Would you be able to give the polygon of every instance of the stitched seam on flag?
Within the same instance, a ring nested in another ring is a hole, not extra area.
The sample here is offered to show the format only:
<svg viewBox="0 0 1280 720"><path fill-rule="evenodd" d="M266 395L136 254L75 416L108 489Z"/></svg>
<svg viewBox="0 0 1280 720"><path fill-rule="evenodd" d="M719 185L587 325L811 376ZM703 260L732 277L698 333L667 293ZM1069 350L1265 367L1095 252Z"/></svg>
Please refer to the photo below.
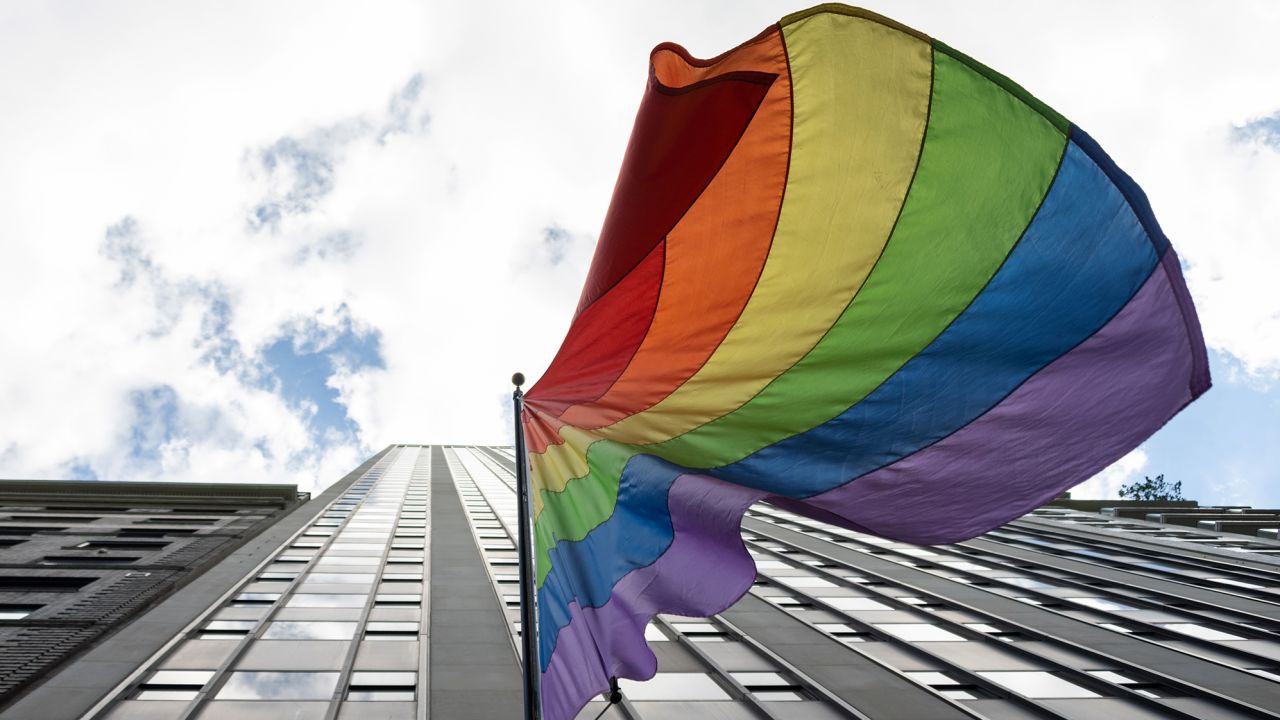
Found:
<svg viewBox="0 0 1280 720"><path fill-rule="evenodd" d="M874 468L832 488L800 497L801 501L846 485L879 470L903 461L923 451L962 430L983 417L1001 404L1011 395L1055 361L1069 354L1093 337L1127 307L1145 284L1161 268L1163 255L1157 256L1153 266L1134 291L1122 304L1090 333L1082 338L1062 353L1046 362L1029 374L984 411L967 422L924 446L902 457Z"/></svg>
<svg viewBox="0 0 1280 720"><path fill-rule="evenodd" d="M933 40L935 46L943 53L960 62L1002 89L1047 120L1050 124L1069 137L1072 125L1065 117L1039 99L1013 80L984 64L939 40Z"/></svg>
<svg viewBox="0 0 1280 720"><path fill-rule="evenodd" d="M934 93L934 87L937 75L936 70L936 60L934 48L931 42L929 46L930 54L930 79L929 94L926 104L926 115L921 134L920 143L917 153L917 161L913 169L912 176L903 195L901 203L893 225L889 230L884 243L882 245L880 253L872 267L864 278L858 289L851 297L841 314L835 319L838 320L848 308L874 272L875 267L883 256L885 249L892 238L906 206L919 171L923 151L929 132L929 121L932 115L932 108ZM593 529L608 521L616 512L617 506L617 498L621 483L621 475L634 457L643 453L637 452L624 462L616 483L614 483L610 478L609 483L615 485L613 505L609 514L592 525L581 538L565 540L559 539L547 548L548 553L563 542L579 542L587 537ZM573 478L568 479L561 490L557 491L551 491L543 489L538 492L544 497L542 505L544 510L550 502L553 495L560 495L571 491L571 485L575 485L584 480L592 477L588 463L588 470L586 474ZM782 375L794 367L812 352L812 347L809 352L799 358L790 366L786 370L782 371L743 404L744 405L749 402L774 383ZM713 418L701 424L663 442L668 442L673 441L710 423L720 418ZM827 328L813 347L817 347L825 337L829 334L837 321L833 321L832 325ZM791 99L792 103L792 115L791 120L793 131L795 122L794 105L794 85L792 85ZM591 447L602 441L598 439L591 442L584 451L584 456L590 452ZM540 512L534 520L535 526L542 515ZM785 32L782 35L784 52L786 48L785 43ZM678 389L688 382L688 378L676 388ZM789 172L791 154L789 152L788 161L788 170ZM639 447L651 447L657 444L650 444L648 445L642 445ZM790 63L788 54L788 71L790 74ZM782 203L779 206L779 217L782 210ZM790 140L794 144L794 134ZM1051 181L1047 187L1052 187L1053 183ZM1059 159L1059 169L1061 165L1061 156ZM1041 197L1041 205L1044 200L1044 196ZM761 272L763 272L764 263L761 267ZM1064 140L1064 155L1066 142ZM1035 211L1039 212L1039 205ZM731 412L719 417L731 414ZM1014 247L1018 244L1014 242ZM1048 192L1046 188L1046 197ZM1032 218L1036 215L1033 213Z"/></svg>
<svg viewBox="0 0 1280 720"><path fill-rule="evenodd" d="M1207 351L1200 326L1185 281L1181 273L1177 255L1170 243L1160 262L1167 277L1180 310L1192 355L1192 376L1190 380L1190 389L1193 400L1211 388L1212 382L1208 365Z"/></svg>
<svg viewBox="0 0 1280 720"><path fill-rule="evenodd" d="M718 176L723 168L735 151L755 118L764 99L763 94L732 147L721 160L715 171L710 174L705 184L668 230L639 260L573 318L574 323L592 307L607 296L635 271L654 250L667 242L671 230L677 227ZM633 349L626 363L606 388L594 397L568 406L551 417L559 419L568 408L580 404L593 402L603 397L625 372L635 357L652 327L662 292L666 266L668 261L664 248L662 267L658 283L658 290L645 331ZM738 79L765 85L770 87L777 78L776 74L752 72L730 72L686 87L691 89L712 84L725 79ZM651 82L657 82L650 64ZM768 84L762 81L765 77L769 78ZM553 361L559 360L559 351ZM663 92L662 87L659 83L659 91Z"/></svg>
<svg viewBox="0 0 1280 720"><path fill-rule="evenodd" d="M921 163L923 152L929 132L929 121L932 115L932 108L934 92L934 87L937 75L936 70L936 62L934 56L934 50L932 45L930 45L930 85L929 94L926 104L926 115L921 134L920 143L917 153L917 161L913 170L912 176L903 195L899 210L893 225L889 230L885 241L882 245L880 253L872 267L864 278L862 283L846 305L845 309L837 319L838 320L853 302L857 295L866 284L868 280L874 272L875 267L883 256L885 249L892 238L911 194L911 189L914 185ZM627 467L635 457L652 453L643 453L637 452L630 457L624 462L617 481L617 489L615 491L613 506L609 514L597 522L588 529L582 538L571 540L558 540L547 549L548 554L556 547L563 543L573 543L580 542L588 536L592 530L606 522L616 514L618 504L617 499L621 484L621 475L625 472ZM559 491L549 491L544 489L539 491L544 495L543 509L545 509L548 503L549 496L561 494L571 491L570 484L592 477L589 466L587 474L567 480L563 489ZM794 363L763 387L749 399L742 404L745 405L774 383L778 377L782 376L810 354L805 352L805 355L797 359ZM708 424L719 418L713 418L670 439L663 442L669 442L675 440ZM836 321L831 324L815 344L816 348L830 332L831 328L835 326ZM1040 203L1031 217L1034 219L1044 201L1044 197L1049 193L1047 188L1045 194L1041 199ZM1062 159L1065 155L1065 148L1068 143L1064 141L1064 150L1058 161L1058 168L1060 170ZM589 444L584 453L590 453L590 448L601 440L596 440ZM792 101L794 109L794 92L792 92ZM794 128L794 110L792 116L792 123ZM1049 182L1048 187L1052 188L1053 182ZM974 297L981 294L981 289ZM784 51L785 49L785 33L784 35ZM1012 246L1016 246L1019 242L1015 242ZM781 204L779 207L779 213L781 213ZM1057 173L1057 168L1055 171L1055 180ZM1023 235L1027 231L1024 228ZM1002 260L1001 267L1005 261ZM788 58L788 68L790 67ZM533 521L536 523L538 518ZM714 467L723 467L723 465ZM539 518L541 517L541 513L539 513ZM550 568L547 573L550 574ZM1008 254L1005 258L1007 261ZM983 290L987 287L984 285Z"/></svg>
<svg viewBox="0 0 1280 720"><path fill-rule="evenodd" d="M723 81L732 80L771 86L777 75L772 73L746 70L732 71L701 80L682 86L669 86L661 82L656 73L656 69L650 64L650 81L658 92L670 96L679 96Z"/></svg>
<svg viewBox="0 0 1280 720"><path fill-rule="evenodd" d="M783 179L782 192L782 196L779 201L778 208L774 223L774 231L770 238L770 248L765 257L765 261L760 264L755 281L752 286L751 294L754 294L765 268L769 254L772 250L773 244L776 239L776 233L786 198L787 190L789 185L791 165L794 152L795 105L794 104L794 80L790 60L790 56L787 47L785 33L781 33L781 26L774 26L777 28L782 48L783 57L786 64L788 83L789 122L788 137L787 164ZM543 506L545 509L547 498L554 494L558 494L568 490L568 482L581 478L573 478L566 482L565 488L554 493L545 489L546 488L537 490L544 498ZM699 371L706 363L714 353L714 349L707 356L699 366ZM688 377L675 388L668 395L672 394L687 382ZM638 412L644 412L662 400L658 400ZM562 442L557 444L563 444L563 438L557 431L557 435ZM616 511L617 496L615 492L614 505ZM588 448L583 450L584 456L591 446L588 444ZM591 442L592 446L599 440ZM741 317L741 309L737 317ZM696 374L696 371L689 376L691 377ZM746 304L744 301L743 308L745 310ZM665 271L665 256L664 258L664 273ZM537 519L535 516L534 521L536 524ZM609 516L612 517L612 510ZM615 379L614 384L618 381Z"/></svg>
<svg viewBox="0 0 1280 720"><path fill-rule="evenodd" d="M627 571L616 581L612 584L609 594L600 606L588 605L584 605L580 597L576 593L570 597L565 608L569 611L570 618L572 618L571 606L577 604L578 608L584 611L588 608L594 608L603 607L613 596L618 584L625 578L633 573L649 567L657 563L666 553L674 542L676 533L674 525L674 520L672 520L672 534L671 539L666 542L661 551L656 554L653 559L642 565L637 566ZM544 674L549 667L551 658L559 644L558 640L561 633L572 624L572 620L569 622L557 629L551 643L551 654L548 658L548 662L547 667L541 669ZM686 472L677 476L667 491L667 496L668 518L670 519L672 515L670 511L670 502L671 490L678 481L687 475L696 474L691 472ZM541 585L535 590L541 590ZM611 518L614 513L610 513ZM580 542L578 541L568 541L571 542ZM602 659L602 665L605 664Z"/></svg>
<svg viewBox="0 0 1280 720"><path fill-rule="evenodd" d="M657 309L661 300L664 283L668 257L666 251L667 249L666 244L670 234L663 236L661 240L657 243L645 255L641 262L646 259L656 250L661 246L663 254L663 259L658 280L658 290L653 302L649 320L646 326L646 329L640 340L633 349L627 363L619 373L619 378L634 359L643 343L643 339L647 336L655 318ZM598 400L605 393L602 393L594 399ZM549 416L559 419L560 414ZM631 271L628 271L628 275L624 276L624 278L628 276ZM593 401L583 401L587 403ZM614 384L617 380L615 377ZM573 405L568 406L573 408Z"/></svg>
<svg viewBox="0 0 1280 720"><path fill-rule="evenodd" d="M1081 149L1102 171L1116 187L1147 233L1149 239L1163 261L1166 249L1171 248L1172 244L1156 219L1149 200L1133 178L1116 164L1110 156L1089 134L1079 127L1072 127L1073 133L1083 137L1086 142L1077 144ZM1192 393L1197 396L1208 390L1208 386L1199 387L1199 379L1208 377L1207 350L1202 350L1204 343L1195 309L1185 285L1185 278L1174 278L1171 272L1166 269L1192 350Z"/></svg>
<svg viewBox="0 0 1280 720"><path fill-rule="evenodd" d="M668 517L672 519L672 535L663 548L651 561L628 570L614 582L608 594L601 605L583 605L580 599L576 595L570 599L568 605L577 604L579 610L584 611L589 608L596 609L603 607L614 597L616 588L625 578L634 573L645 569L657 563L666 553L674 543L677 535L673 515L670 510L671 500L671 491L682 478L702 474L694 471L680 473L672 482L668 489L667 496ZM573 623L570 621L556 630L552 643L551 656L548 657L548 666L540 669L544 675L549 668L551 658L559 644L558 639L560 634ZM741 537L741 530L745 513L750 506L748 503L743 509L736 522L739 532L735 534L743 552L749 554L745 541ZM728 607L749 593L752 586L749 585L744 592L725 606ZM660 610L647 618L651 619L664 611ZM727 482L713 476L707 476L722 482ZM754 569L755 562L754 557L752 563ZM595 649L600 650L598 644ZM765 500L767 496L759 499ZM606 663L601 659L602 665Z"/></svg>
<svg viewBox="0 0 1280 720"><path fill-rule="evenodd" d="M955 324L959 321L998 276L1014 252L1019 247L1045 203L1057 181L1068 149L1071 144L1070 139L1064 138L1063 147L1058 160L1052 180L1047 186L1035 209L1017 240L1011 244L1005 256L980 289L972 296L961 310L931 339L922 347L921 351L904 360L901 365L865 394L862 400L837 413L836 418L856 407L899 374L905 366L927 348L931 346ZM708 469L719 469L747 459L766 449L795 436L794 434L759 449L737 460ZM824 422L813 427L820 427Z"/></svg>
<svg viewBox="0 0 1280 720"><path fill-rule="evenodd" d="M846 5L842 3L823 3L823 4L784 16L779 23L780 27L790 25L824 13L853 17L873 22L897 31L910 35L928 43L932 43L932 38L920 31L887 17L865 9Z"/></svg>
<svg viewBox="0 0 1280 720"><path fill-rule="evenodd" d="M775 31L781 32L781 26L778 22L767 27L754 37L742 43L711 58L699 58L693 55L684 47L678 43L668 41L660 43L651 50L650 55L651 64L653 56L662 51L669 51L681 57L685 62L696 67L705 68L715 65L742 49L759 44L767 40L770 34Z"/></svg>
<svg viewBox="0 0 1280 720"><path fill-rule="evenodd" d="M1099 331L1096 329L1088 335L1083 338L1074 346L1070 349L1051 360L1047 362L1042 366L1022 381L1018 386L1019 387L1032 377L1039 373L1045 367L1055 361L1059 358L1067 354L1073 350L1081 344L1087 341L1089 338L1094 336ZM1028 228L1039 213L1048 195L1054 184L1053 182L1049 183L1049 184L1036 209L1032 214L1031 219L1028 223ZM972 420L959 428L958 428L951 433L948 433L948 435L953 434L960 431L964 427L980 418L988 412L993 408L997 406L1004 401L1004 399L1008 397L1008 395L1002 398L981 414ZM1114 314L1105 321L1099 325L1099 328L1104 327L1108 323L1132 301L1133 295L1131 295L1124 303L1120 304ZM1058 161L1058 168L1055 172L1054 176L1056 181L1058 175L1061 169L1061 165L1066 153L1070 146L1070 142L1064 139L1063 150ZM1147 276L1147 279L1149 279L1153 273L1157 270L1162 263L1163 258L1157 258L1156 262L1151 271ZM1019 238L1018 242L1013 245L1014 249L1015 248L1022 243L1021 242L1026 233L1025 227L1023 233ZM909 455L894 461L895 463L900 461L915 454L915 452L919 452L921 450L917 450ZM666 548L669 548L670 542L662 552L657 555L660 557L666 552ZM986 286L984 286L983 290L975 294L974 298L982 294L982 292L986 290ZM999 268L994 274L993 272L992 278L999 274ZM1008 255L1012 254L1013 247L1011 248L1009 254L1005 256L1007 261ZM1143 282L1138 284L1139 288L1146 282L1145 278ZM649 563L641 567L646 567L653 563ZM1014 392L1018 388L1014 388L1010 393ZM1001 269L1005 263L1002 260ZM629 570L627 574L634 571L634 570ZM940 437L938 441L933 441L936 443L942 439ZM630 464L630 458L627 462L627 464ZM894 463L887 463L888 466ZM848 483L842 483L841 486L842 486ZM991 280L989 279L987 284L989 284ZM627 576L624 573L623 577ZM935 443L930 443L931 445ZM922 451L924 448L921 448ZM558 633L557 636L558 639Z"/></svg>
<svg viewBox="0 0 1280 720"><path fill-rule="evenodd" d="M763 102L764 95L756 106L730 150L724 156L714 172L710 174L702 189L693 197L690 203L673 224L654 245L647 249L645 254L594 299L573 316L574 322L583 315L586 311L604 298L638 267L648 253L667 237L671 229L677 226L718 175L729 158L737 147ZM692 84L689 88L702 87L729 80L737 80L770 86L777 76L769 73L747 72L732 72ZM653 68L651 63L650 68L650 82L656 82ZM658 83L658 91L664 94L683 94L664 92L662 85ZM770 83L763 82L763 77L771 78Z"/></svg>
<svg viewBox="0 0 1280 720"><path fill-rule="evenodd" d="M929 120L931 116L934 86L934 81L936 77L933 43L926 37L921 38L929 43L930 55L930 89L926 107L926 116L921 135L920 145L917 154L917 162L913 170L912 176L903 195L899 210L894 222L888 233L875 262L869 270L861 283L845 307L845 312L861 290L866 284L884 254L885 250L895 231L909 197L911 188L914 184L919 168L923 147L928 134ZM812 352L812 347L809 352L807 352L778 374L749 398L736 408L715 418L711 418L700 424L661 442L668 442L673 441L683 436L732 413L750 402L757 396L764 391L780 377L793 368ZM914 31L904 26L899 26L891 21L883 22L889 19L870 13L874 17L868 17L859 12L847 12L839 11L832 14L845 15L861 19L872 21L898 31L904 31L908 34L917 37L921 37ZM686 385L706 364L714 354L714 350L703 362L698 369L673 389L666 397L673 395ZM627 416L608 424L604 428L612 427L623 420L640 414L652 408L667 398L664 397L642 409ZM792 110L791 118L792 132L791 143L794 144L794 124L795 120L794 105L794 82L792 82L790 95ZM813 347L817 347L837 323L844 311L842 311L825 331L821 337L815 342ZM822 8L843 8L844 10L859 11L860 9L837 4L828 3L811 10L818 10ZM780 219L785 199L785 183L783 202L779 206L779 216L775 223L775 238L776 236L777 224ZM786 33L780 33L783 43L784 53L786 50ZM816 12L800 18L795 18L794 22L799 21L820 13ZM789 54L786 55L789 79L791 66ZM766 263L762 264L760 272L757 278L757 286L767 261L766 255ZM789 149L788 158L788 180L792 153ZM779 25L793 24L785 21ZM752 292L753 296L756 288L753 284ZM650 442L649 446L659 444ZM723 344L724 337L720 340Z"/></svg>
<svg viewBox="0 0 1280 720"><path fill-rule="evenodd" d="M1094 336L1124 310L1151 277L1163 267L1163 256L1157 256L1150 271L1146 275L1141 282L1137 283L1137 287L1125 301L1118 306L1116 310L1100 323L1096 326L1095 330L1084 336L1070 348L1051 359L1046 362L1029 374L1020 382L984 411L970 420L943 436L933 441L911 453L888 463L882 465L836 486L796 499L798 501L802 501L846 485L857 480L859 478L886 467L896 464L905 460L960 431L971 424L977 421L1004 402L1008 397L1014 393L1027 382L1044 370L1044 368L1073 351ZM1007 262L1008 258L1012 255L1013 249L1021 245L1022 241L1025 237L1028 230L1034 223L1035 218L1038 216L1051 190L1056 183L1061 170L1062 164L1065 158L1067 151L1072 143L1069 139L1065 139L1063 149L1058 162L1058 166L1054 176L1054 181L1049 184L1036 209L1023 232L1020 236L1017 242L1014 243L1001 265L992 275L984 286L983 289L974 295L969 304L971 306L978 296L982 295L990 284ZM650 562L640 567L646 567L652 564L666 552L670 545L674 540L674 527L673 530L673 536L661 552ZM632 459L639 456L639 454L628 459L624 467L623 472L625 472L626 465L630 465ZM572 601L577 600L579 604L579 607L583 607L580 599L575 595ZM635 568L623 574L623 577L640 568ZM1166 248L1166 253L1171 252L1171 248ZM957 319L964 314L963 310L957 317ZM557 642L559 633L559 629L557 632ZM616 581L613 586L616 587L617 583ZM1089 161L1094 162L1091 157ZM611 512L610 517L615 513ZM967 312L968 306L965 309ZM955 319L951 322L954 323Z"/></svg>
<svg viewBox="0 0 1280 720"><path fill-rule="evenodd" d="M780 220L785 201L790 178L791 165L794 153L795 105L794 81L788 48L785 33L781 32L781 26L778 24L777 29L782 49L783 58L786 65L788 84L789 121L788 138L787 165L784 174L782 189L782 196L779 201L778 208L774 223L774 231L770 238L770 252L771 252L776 236L777 227ZM565 488L556 493L552 493L544 489L539 489L538 492L543 495L544 499L543 507L546 508L546 499L549 499L551 495L561 493L568 490L569 482L582 479L580 478L574 478L566 481ZM613 506L608 516L601 522L605 522L615 514L616 514L618 493L620 490L621 472L618 479L618 486L614 491ZM752 287L752 294L754 294L756 288L767 264L767 260L769 253L765 254L765 262L761 263L755 282ZM557 541L547 549L548 557L550 557L550 552L563 541ZM700 370L714 353L714 349L707 357L699 367ZM932 83L931 81L930 98L930 107L932 99ZM922 132L922 136L927 133L927 117L926 119L925 132ZM541 588L544 583L538 582L537 589ZM675 389L684 385L687 379ZM625 472L626 463L624 463L623 469ZM536 539L536 528L533 534ZM534 518L535 526L538 518ZM589 450L590 444L584 454ZM746 303L742 306L745 310ZM664 259L664 271L665 269L665 257ZM592 445L600 441L594 441ZM905 203L905 193L904 195L904 205ZM741 310L738 315L741 316ZM589 471L587 477L590 477ZM547 571L549 576L550 570ZM598 523L593 529L599 525ZM552 529L553 534L555 529ZM545 575L543 579L545 582ZM582 538L585 539L586 535Z"/></svg>
<svg viewBox="0 0 1280 720"><path fill-rule="evenodd" d="M1061 170L1062 164L1065 158L1067 150L1068 150L1071 144L1068 131L1068 133L1064 134L1062 148L1053 177L1053 181L1048 184L1036 208L1029 218L1027 225L1022 232L1016 242L1012 244L998 268L992 274L983 285L983 288L973 295L963 310L960 311L956 316L952 318L951 322L939 332L929 344L931 344L949 328L957 320L961 317L983 292L985 292L994 278L998 276L1000 271L1007 262L1008 258L1012 255L1013 251L1020 245L1025 236L1028 229L1029 229L1041 210L1049 194L1057 180ZM615 503L609 514L599 521L592 525L592 528L588 529L581 539L579 538L575 540L559 540L548 548L548 552L562 543L573 543L582 541L594 528L607 521L616 513L617 505L616 507L617 499L616 491L615 489L614 503ZM735 462L739 462L750 456L777 443L771 443L771 444L735 461L716 466L712 466L707 468L699 468L698 471L705 472L722 468ZM931 76L929 111L927 112L931 115L932 100L934 83L933 82L936 78L936 72L933 67L936 67L936 58L935 63L931 68L932 78ZM618 479L617 485L620 487L621 478L621 474L625 472L626 468L634 457L642 455L653 455L650 453L645 453L639 452L627 459L624 463ZM901 365L898 370L891 374L874 389L870 392L873 392L886 382L891 379L901 370ZM926 123L925 130L922 134L922 151L925 140L927 139L928 131L927 118ZM580 481L591 476L589 471L588 474L580 477L571 479L570 482L576 481ZM993 84L1008 92L1008 90L994 81ZM569 489L569 483L566 483L565 489L559 492L563 492ZM992 83L991 79L984 75L977 73L985 78ZM916 169L918 171L920 158L918 157ZM887 464L892 464L903 458L897 459ZM912 183L913 185L915 179L914 174L913 173ZM906 202L906 196L904 196L904 207ZM855 403L852 407L856 406L859 403ZM1056 129L1051 122L1049 124ZM899 216L901 216L901 207ZM897 223L895 219L895 228ZM907 196L909 196L909 192L908 190ZM595 445L594 441L591 445ZM904 365L907 363L904 360ZM909 357L907 361L911 360ZM931 46L931 52L933 49ZM872 393L868 393L869 396ZM783 438L784 441L787 438ZM551 493L547 493L549 496Z"/></svg>
<svg viewBox="0 0 1280 720"><path fill-rule="evenodd" d="M789 117L787 163L782 184L782 196L779 200L778 207L769 241L769 247L757 271L757 275L747 296L748 300L754 294L768 262L768 258L773 246L786 197L787 185L790 175L791 161L793 153L794 133L794 86L791 82L791 71L789 55L787 53L785 36L778 27L779 35L782 45L783 58L786 62L789 85L788 100L790 106ZM687 383L690 379L698 374L715 353L720 344L717 343L696 368L683 380L664 396L655 400L647 405L605 426L609 427L624 419L647 411L676 392ZM611 383L609 388L594 400L598 400L609 393L625 373L625 370ZM729 329L737 323L748 304L745 300ZM570 407L588 404L594 401L585 401ZM564 413L560 413L557 418L561 417ZM721 337L721 344L725 338Z"/></svg>
<svg viewBox="0 0 1280 720"><path fill-rule="evenodd" d="M1165 250L1171 243L1156 220L1148 199L1130 175L1120 168L1114 161L1089 134L1077 126L1072 126L1071 137L1077 146L1098 168L1111 182L1124 200L1146 233L1148 240L1158 255L1162 257Z"/></svg>
<svg viewBox="0 0 1280 720"><path fill-rule="evenodd" d="M736 408L716 418L711 418L700 424L657 444L663 444L676 441L688 434L730 415L748 405L808 357L819 347L847 312L873 275L894 236L908 202L922 162L923 153L929 133L929 122L931 118L935 84L937 75L933 47L930 45L930 81L929 96L926 103L926 114L917 153L917 160L893 224L888 231L879 253L858 287L851 296L843 309L808 351L776 375L772 379Z"/></svg>
<svg viewBox="0 0 1280 720"><path fill-rule="evenodd" d="M1161 261L1158 257L1151 270L1138 286L1137 290L1093 331L1064 352L1040 366L984 411L959 427L907 455L872 469L832 488L798 498L803 501L848 485L863 477L906 460L961 431L994 410L1025 384L1034 378L1047 367L1075 350L1097 334L1129 305L1145 283L1160 269Z"/></svg>
<svg viewBox="0 0 1280 720"><path fill-rule="evenodd" d="M1035 209L1030 215L1026 225L1016 241L1010 245L1010 247L1000 264L987 280L981 289L973 295L963 309L954 316L950 322L943 328L939 332L925 347L931 345L949 329L953 324L959 320L986 290L1003 269L1014 252L1022 243L1025 238L1028 231L1033 226L1035 221L1042 209L1053 188L1056 184L1058 180L1068 151L1072 143L1068 137L1064 135L1062 147L1053 176L1052 181L1047 184L1046 188ZM606 517L596 524L584 534L583 538L576 540L559 540L548 548L548 553L557 546L563 543L569 543L580 542L585 539L588 534L601 524L608 521L616 512L617 508L617 495L615 494L614 506ZM891 379L896 376L911 358L908 358L897 370L890 374L879 384L867 394L868 397ZM619 474L618 484L619 489L621 484L621 475L625 472L627 467L635 457L648 454L649 453L637 453L626 460ZM771 444L733 462L739 462L756 454L776 444L771 442ZM896 463L924 449L924 447L908 455L885 464L882 467ZM701 469L702 472L708 472L725 467L734 463L726 463L721 465L710 468ZM569 489L569 483L580 480L591 476L589 471L587 475L572 479L566 483L565 491ZM803 497L812 497L835 488L830 488ZM834 487L841 487L858 478L852 478L850 480ZM968 422L972 422L988 412L990 408L988 410ZM1038 369L1030 375L1023 382L1038 373ZM947 434L949 435L959 431L960 427ZM1003 401L1004 397L1000 399L993 407ZM876 471L872 470L857 477L861 477L866 474ZM1091 336L1096 333L1096 330L1088 336ZM784 441L788 438L783 438L780 442ZM548 576L552 570L548 569ZM847 407L841 414L849 409ZM932 83L931 85L931 96L932 94ZM926 135L928 126L926 125ZM1127 299L1124 304L1128 303ZM965 422L965 425L970 424ZM592 445L596 444L593 441ZM1130 300L1133 299L1131 295ZM794 437L794 435L789 437Z"/></svg>

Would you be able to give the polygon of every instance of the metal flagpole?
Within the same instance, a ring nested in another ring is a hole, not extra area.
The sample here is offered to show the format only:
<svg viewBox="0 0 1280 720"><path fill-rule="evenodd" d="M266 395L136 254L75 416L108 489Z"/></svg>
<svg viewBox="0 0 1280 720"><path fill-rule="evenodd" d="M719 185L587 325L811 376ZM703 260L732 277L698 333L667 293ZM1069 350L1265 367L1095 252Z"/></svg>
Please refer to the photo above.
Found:
<svg viewBox="0 0 1280 720"><path fill-rule="evenodd" d="M532 518L528 463L521 417L524 397L521 387L525 379L522 373L516 373L511 377L515 388L513 395L517 489L519 506L518 530L520 535L518 543L521 611L521 638L523 666L524 720L541 720L540 687L540 671L534 586Z"/></svg>

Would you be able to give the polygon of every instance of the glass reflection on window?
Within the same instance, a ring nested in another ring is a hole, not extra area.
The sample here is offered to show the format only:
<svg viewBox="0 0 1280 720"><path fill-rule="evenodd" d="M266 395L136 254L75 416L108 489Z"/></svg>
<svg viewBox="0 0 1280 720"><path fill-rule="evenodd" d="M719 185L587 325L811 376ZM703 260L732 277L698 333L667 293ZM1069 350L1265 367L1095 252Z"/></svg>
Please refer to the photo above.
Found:
<svg viewBox="0 0 1280 720"><path fill-rule="evenodd" d="M357 623L353 622L321 621L303 622L291 621L277 621L269 624L262 639L317 640L348 640L353 638Z"/></svg>
<svg viewBox="0 0 1280 720"><path fill-rule="evenodd" d="M133 699L140 700L188 700L194 698L215 673L211 670L187 671L163 670L156 672L146 681L140 685Z"/></svg>
<svg viewBox="0 0 1280 720"><path fill-rule="evenodd" d="M378 562L377 558L364 557L334 556L326 555L319 559L318 566L322 567L326 565L363 566L376 566Z"/></svg>
<svg viewBox="0 0 1280 720"><path fill-rule="evenodd" d="M314 594L300 593L292 596L286 604L290 607L364 607L368 596L362 594Z"/></svg>
<svg viewBox="0 0 1280 720"><path fill-rule="evenodd" d="M335 672L233 672L216 697L223 700L322 700L331 698L336 687L339 673Z"/></svg>
<svg viewBox="0 0 1280 720"><path fill-rule="evenodd" d="M371 584L374 577L372 573L368 574L354 573L327 573L313 572L304 580L304 584L309 583L358 584Z"/></svg>

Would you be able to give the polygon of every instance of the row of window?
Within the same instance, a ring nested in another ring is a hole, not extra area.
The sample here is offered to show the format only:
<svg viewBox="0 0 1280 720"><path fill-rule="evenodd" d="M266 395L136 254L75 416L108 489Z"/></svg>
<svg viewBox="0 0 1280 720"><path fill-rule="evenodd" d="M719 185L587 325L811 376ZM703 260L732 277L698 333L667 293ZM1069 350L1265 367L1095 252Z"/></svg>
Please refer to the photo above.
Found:
<svg viewBox="0 0 1280 720"><path fill-rule="evenodd" d="M972 606L959 607L923 592L894 586L864 569L857 569L746 533L757 550L757 566L767 583L752 590L777 605L804 617L816 627L848 644L885 640L910 643L913 656L881 652L869 646L854 646L893 665L895 660L910 659L897 668L952 699L967 700L983 698L982 685L1029 699L1088 697L1131 694L1147 698L1168 698L1188 694L1144 673L1140 668L1125 668L1080 654L1043 636L1032 637L992 616L982 617ZM753 517L947 579L991 591L1008 584L1007 598L1020 599L1042 582L1031 576L1032 565L996 561L984 565L973 560L982 555L971 548L945 547L923 548L828 526L776 508L761 507L751 513ZM1044 652L1039 668L1001 666L997 655L958 648L984 638L1013 644L1023 663ZM1084 613L1118 609L1109 599L1063 586L1057 598L1064 608L1077 607ZM912 667L921 657L932 653L944 664L933 668ZM849 622L828 623L832 612L845 616ZM1110 691L1089 679L1105 680L1117 689ZM1170 623L1170 631L1189 631L1178 623ZM972 683L977 678L979 691L956 684ZM1061 661L1072 655L1066 677ZM960 672L945 669L959 661ZM912 676L913 672L942 673Z"/></svg>
<svg viewBox="0 0 1280 720"><path fill-rule="evenodd" d="M148 703L147 717L177 717L193 702L200 704L200 718L231 718L244 711L244 702L414 702L418 683L418 638L421 633L425 551L424 542L429 503L428 472L429 450L399 447L380 460L219 607L213 610L182 643L164 655L107 717L130 718L134 703Z"/></svg>

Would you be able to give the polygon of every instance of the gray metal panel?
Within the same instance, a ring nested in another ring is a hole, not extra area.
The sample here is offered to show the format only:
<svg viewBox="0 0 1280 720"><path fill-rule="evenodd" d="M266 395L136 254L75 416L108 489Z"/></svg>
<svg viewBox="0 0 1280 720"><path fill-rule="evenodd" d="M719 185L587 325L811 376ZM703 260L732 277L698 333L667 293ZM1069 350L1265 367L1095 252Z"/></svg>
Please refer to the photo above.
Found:
<svg viewBox="0 0 1280 720"><path fill-rule="evenodd" d="M952 600L1036 629L1041 632L1114 657L1126 662L1153 669L1192 685L1208 688L1262 708L1274 707L1277 697L1276 684L1256 675L1201 660L1177 651L1014 600L989 593L974 587L958 584L935 575L811 537L785 528L769 527L759 521L746 519L744 528L765 532L795 546L824 553L856 567L862 567L907 586L944 596Z"/></svg>
<svg viewBox="0 0 1280 720"><path fill-rule="evenodd" d="M928 718L932 720L967 720L971 718L906 678L850 651L848 647L824 635L755 596L748 594L722 614L741 630L843 700L871 718L889 720L908 718Z"/></svg>
<svg viewBox="0 0 1280 720"><path fill-rule="evenodd" d="M480 552L475 543L443 452L436 452L432 460L430 589L431 639L429 716L435 720L486 720L519 717L522 711L521 667L513 651L502 609L494 592Z"/></svg>

